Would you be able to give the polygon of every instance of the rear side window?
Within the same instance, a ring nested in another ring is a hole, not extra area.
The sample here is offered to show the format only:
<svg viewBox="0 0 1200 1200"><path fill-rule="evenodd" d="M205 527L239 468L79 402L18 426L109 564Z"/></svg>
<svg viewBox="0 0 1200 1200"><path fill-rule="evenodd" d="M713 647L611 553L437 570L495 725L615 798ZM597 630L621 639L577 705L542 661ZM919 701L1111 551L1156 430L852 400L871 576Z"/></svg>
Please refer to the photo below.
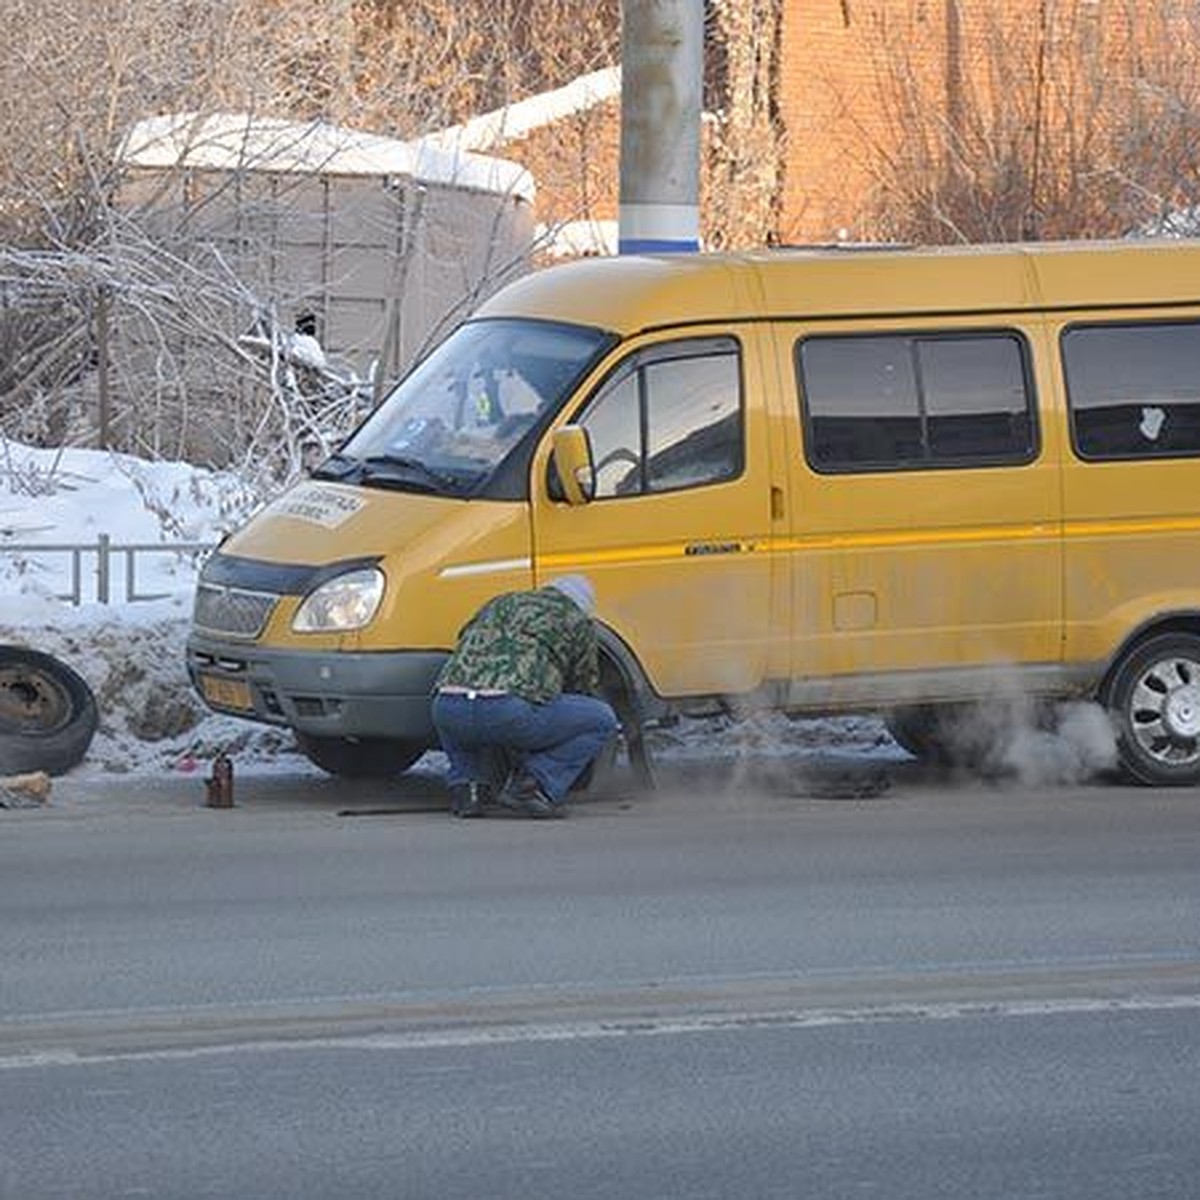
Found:
<svg viewBox="0 0 1200 1200"><path fill-rule="evenodd" d="M817 471L830 472L962 467L1025 463L1036 454L1036 423L1024 340L1012 333L811 337L798 342L796 353L808 461Z"/></svg>
<svg viewBox="0 0 1200 1200"><path fill-rule="evenodd" d="M606 380L580 420L588 434L596 473L596 499L672 491L729 480L741 473L744 455L740 362L737 343L733 338L716 337L675 342L649 348L632 355Z"/></svg>
<svg viewBox="0 0 1200 1200"><path fill-rule="evenodd" d="M1073 327L1064 334L1061 342L1074 448L1079 457L1090 460L1200 456L1200 322Z"/></svg>

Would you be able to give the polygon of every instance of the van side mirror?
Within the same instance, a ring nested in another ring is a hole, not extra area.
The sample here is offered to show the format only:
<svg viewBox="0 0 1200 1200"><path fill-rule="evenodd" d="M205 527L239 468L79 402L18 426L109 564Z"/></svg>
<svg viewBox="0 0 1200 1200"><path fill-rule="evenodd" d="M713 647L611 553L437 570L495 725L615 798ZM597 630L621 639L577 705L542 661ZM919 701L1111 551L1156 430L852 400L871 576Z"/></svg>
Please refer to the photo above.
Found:
<svg viewBox="0 0 1200 1200"><path fill-rule="evenodd" d="M552 443L551 468L561 486L561 497L574 506L586 504L593 499L595 491L595 474L589 439L585 428L577 425L564 425L553 432Z"/></svg>

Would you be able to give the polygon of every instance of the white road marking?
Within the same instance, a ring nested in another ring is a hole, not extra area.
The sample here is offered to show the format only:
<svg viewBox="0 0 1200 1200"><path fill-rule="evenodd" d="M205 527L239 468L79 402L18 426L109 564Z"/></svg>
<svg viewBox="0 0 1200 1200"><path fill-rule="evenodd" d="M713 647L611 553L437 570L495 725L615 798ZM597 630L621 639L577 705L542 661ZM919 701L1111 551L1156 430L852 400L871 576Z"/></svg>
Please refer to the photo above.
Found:
<svg viewBox="0 0 1200 1200"><path fill-rule="evenodd" d="M46 1049L0 1056L0 1070L21 1070L98 1065L116 1062L148 1062L193 1059L231 1054L258 1054L315 1050L403 1051L650 1036L675 1036L775 1028L808 1028L888 1022L979 1019L1000 1019L1154 1011L1200 1010L1200 995L1115 997L906 1004L761 1013L655 1017L552 1023L512 1023L365 1035L270 1038L196 1046L86 1051L71 1049Z"/></svg>

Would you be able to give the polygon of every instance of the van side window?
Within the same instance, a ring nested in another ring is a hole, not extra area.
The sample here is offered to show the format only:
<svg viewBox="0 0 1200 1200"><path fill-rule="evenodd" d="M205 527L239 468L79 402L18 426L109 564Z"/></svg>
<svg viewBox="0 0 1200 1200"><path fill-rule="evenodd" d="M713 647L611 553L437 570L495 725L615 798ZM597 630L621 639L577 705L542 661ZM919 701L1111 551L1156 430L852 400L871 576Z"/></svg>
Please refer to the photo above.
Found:
<svg viewBox="0 0 1200 1200"><path fill-rule="evenodd" d="M1092 460L1193 456L1200 454L1200 323L1148 323L1132 325L1076 326L1064 333L1061 342L1074 449L1081 458Z"/></svg>
<svg viewBox="0 0 1200 1200"><path fill-rule="evenodd" d="M1036 454L1036 428L1024 341L1013 333L809 337L797 343L796 364L803 405L806 457L815 470L827 472L982 466L1029 462Z"/></svg>
<svg viewBox="0 0 1200 1200"><path fill-rule="evenodd" d="M743 458L742 407L738 345L733 338L706 338L656 346L632 355L611 374L588 406L580 422L588 432L596 475L595 499L671 491L730 479L741 473Z"/></svg>

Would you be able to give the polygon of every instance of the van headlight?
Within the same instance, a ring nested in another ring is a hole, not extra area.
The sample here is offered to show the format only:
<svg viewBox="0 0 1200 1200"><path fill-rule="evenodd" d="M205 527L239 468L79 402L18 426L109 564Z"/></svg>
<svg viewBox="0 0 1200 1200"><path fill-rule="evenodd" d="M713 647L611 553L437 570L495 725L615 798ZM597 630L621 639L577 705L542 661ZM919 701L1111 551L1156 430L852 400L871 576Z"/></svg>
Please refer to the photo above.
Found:
<svg viewBox="0 0 1200 1200"><path fill-rule="evenodd" d="M373 618L383 597L385 582L384 572L372 567L352 570L327 581L315 589L303 600L292 621L292 629L296 632L323 632L353 630L366 626Z"/></svg>

